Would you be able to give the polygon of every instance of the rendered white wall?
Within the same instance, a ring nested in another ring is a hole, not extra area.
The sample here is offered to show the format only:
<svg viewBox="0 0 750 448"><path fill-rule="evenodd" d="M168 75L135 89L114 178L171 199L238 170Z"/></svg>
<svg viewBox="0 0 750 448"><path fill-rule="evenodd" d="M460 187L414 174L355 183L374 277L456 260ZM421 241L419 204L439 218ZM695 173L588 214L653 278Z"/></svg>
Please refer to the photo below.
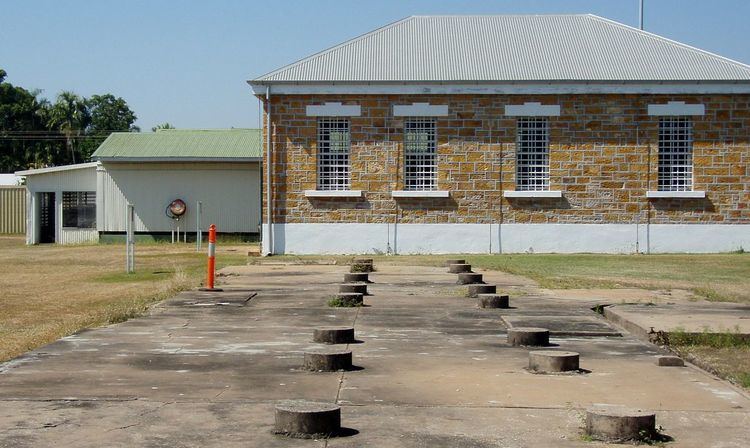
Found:
<svg viewBox="0 0 750 448"><path fill-rule="evenodd" d="M652 253L688 252L695 253L725 252L734 251L739 249L750 250L750 225L729 225L707 224L703 225L673 224L655 224L650 226L650 245Z"/></svg>
<svg viewBox="0 0 750 448"><path fill-rule="evenodd" d="M98 228L102 232L125 232L125 208L128 201L135 206L136 219L135 232L170 232L176 224L164 214L168 203L179 198L187 203L187 212L179 223L181 231L196 232L196 202L202 201L201 227L205 231L210 223L216 224L219 232L258 232L260 214L259 163L104 163L104 170L99 172L101 193L101 217Z"/></svg>
<svg viewBox="0 0 750 448"><path fill-rule="evenodd" d="M750 249L750 225L729 225L707 224L682 225L605 224L383 224L344 223L340 224L274 224L274 254L380 254L389 252L403 254L498 253L631 253L642 252L661 253L684 252L702 253L735 251L740 248ZM268 250L267 228L264 224L264 250Z"/></svg>

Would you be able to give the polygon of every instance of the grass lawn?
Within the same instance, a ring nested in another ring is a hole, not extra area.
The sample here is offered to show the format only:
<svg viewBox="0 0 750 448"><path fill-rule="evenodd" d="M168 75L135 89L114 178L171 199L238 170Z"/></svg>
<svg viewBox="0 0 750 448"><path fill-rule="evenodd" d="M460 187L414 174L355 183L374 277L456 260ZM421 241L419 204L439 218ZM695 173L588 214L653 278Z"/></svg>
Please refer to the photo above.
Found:
<svg viewBox="0 0 750 448"><path fill-rule="evenodd" d="M575 254L461 255L474 267L503 271L532 278L543 287L552 289L636 287L650 289L685 289L712 301L728 301L750 303L750 253L719 254L631 255ZM376 261L407 265L412 264L432 266L442 266L445 259L458 256L372 256ZM324 260L336 260L340 263L349 261L353 257L315 256L281 256L274 259L304 262L314 262Z"/></svg>
<svg viewBox="0 0 750 448"><path fill-rule="evenodd" d="M750 388L750 338L740 334L736 330L717 333L706 332L702 333L687 333L680 330L668 333L668 342L671 348L686 359L712 371L719 376L727 379L745 388Z"/></svg>
<svg viewBox="0 0 750 448"><path fill-rule="evenodd" d="M136 274L124 274L125 258L125 245L95 245L63 246L53 245L25 246L23 236L0 236L0 335L0 360L6 360L84 328L119 322L142 313L152 304L182 290L198 286L205 277L206 252L196 253L193 244L137 244L136 249ZM232 264L244 264L248 261L244 251L247 247L220 247L217 251L217 268Z"/></svg>

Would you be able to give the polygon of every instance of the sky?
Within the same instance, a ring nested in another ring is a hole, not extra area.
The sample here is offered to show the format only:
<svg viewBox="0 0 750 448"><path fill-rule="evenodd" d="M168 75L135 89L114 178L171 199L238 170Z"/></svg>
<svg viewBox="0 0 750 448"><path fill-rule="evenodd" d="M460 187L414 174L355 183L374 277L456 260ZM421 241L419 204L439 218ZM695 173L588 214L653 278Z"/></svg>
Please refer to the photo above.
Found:
<svg viewBox="0 0 750 448"><path fill-rule="evenodd" d="M42 89L42 95L52 100L60 91L69 90L85 96L108 93L123 97L138 116L136 124L146 131L165 121L179 128L259 127L259 105L245 81L409 15L452 14L536 14L591 13L638 27L638 0L306 0L239 1L229 0L178 1L156 0L0 0L0 67L8 72L8 82L30 89ZM645 0L645 30L749 64L750 50L747 20L750 15L750 0Z"/></svg>

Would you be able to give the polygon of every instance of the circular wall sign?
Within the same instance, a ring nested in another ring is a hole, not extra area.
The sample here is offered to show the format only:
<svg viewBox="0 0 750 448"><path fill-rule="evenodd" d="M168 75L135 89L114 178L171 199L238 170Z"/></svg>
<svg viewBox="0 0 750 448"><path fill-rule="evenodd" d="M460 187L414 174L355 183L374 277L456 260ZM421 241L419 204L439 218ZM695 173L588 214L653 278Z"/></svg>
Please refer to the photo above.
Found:
<svg viewBox="0 0 750 448"><path fill-rule="evenodd" d="M176 199L169 204L167 208L167 213L170 218L175 219L179 218L186 213L187 206L185 202L180 199Z"/></svg>

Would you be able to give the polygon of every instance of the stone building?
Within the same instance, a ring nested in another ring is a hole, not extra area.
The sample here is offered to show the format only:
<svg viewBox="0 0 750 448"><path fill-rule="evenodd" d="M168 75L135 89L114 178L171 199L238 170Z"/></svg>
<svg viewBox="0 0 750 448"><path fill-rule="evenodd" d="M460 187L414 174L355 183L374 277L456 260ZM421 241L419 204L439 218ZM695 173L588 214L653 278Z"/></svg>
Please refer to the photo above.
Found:
<svg viewBox="0 0 750 448"><path fill-rule="evenodd" d="M708 252L750 249L750 66L594 15L519 15L515 16L413 16L391 24L249 81L255 95L264 102L264 193L263 240L265 253L339 253Z"/></svg>

